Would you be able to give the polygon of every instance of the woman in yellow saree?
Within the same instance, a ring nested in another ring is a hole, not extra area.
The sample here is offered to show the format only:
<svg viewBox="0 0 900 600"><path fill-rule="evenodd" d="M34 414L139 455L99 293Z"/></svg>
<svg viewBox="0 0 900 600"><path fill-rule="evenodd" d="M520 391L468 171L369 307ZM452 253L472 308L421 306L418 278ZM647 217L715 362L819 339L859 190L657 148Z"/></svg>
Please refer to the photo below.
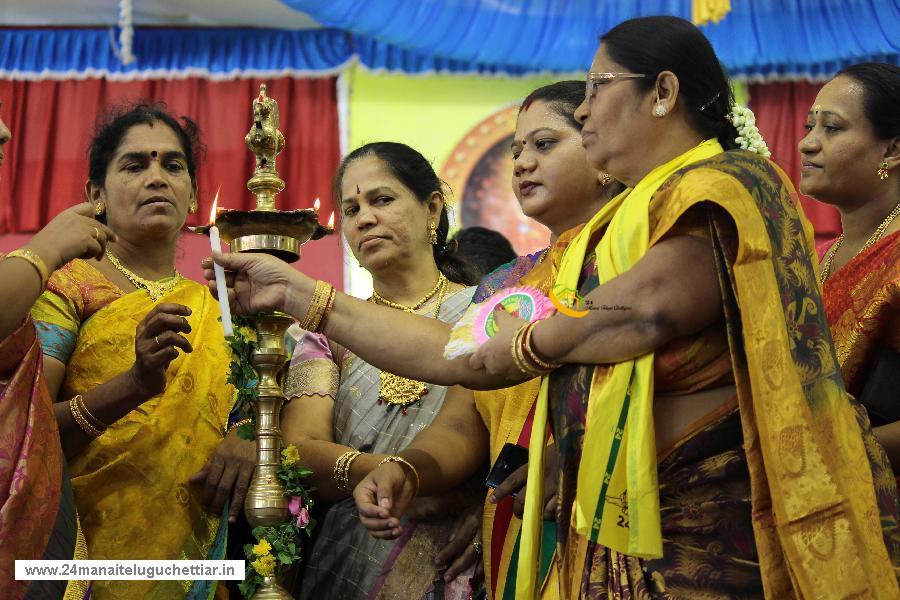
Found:
<svg viewBox="0 0 900 600"><path fill-rule="evenodd" d="M544 373L531 432L528 483L515 590L516 597L613 598L898 597L898 586L891 558L896 550L896 515L876 500L872 472L886 458L844 390L816 282L811 228L793 200L793 187L778 167L758 154L764 150L749 114L734 107L730 86L709 42L691 23L672 17L648 17L624 22L605 34L587 79L586 98L575 114L583 123L582 138L590 163L631 187L605 206L568 244L552 290L558 299L575 301L558 314L535 324L524 324L501 312L495 316L500 330L467 361L441 365L431 381L494 389ZM326 334L382 368L407 375L406 363L429 360L436 329L338 295L328 315ZM224 263L233 273L238 311L274 306L300 316L309 309L312 283L265 258L229 256ZM355 493L361 516L379 536L395 528L406 498L415 491L416 467L426 485L429 457L404 454L414 469L385 464L360 483ZM543 452L550 424L559 457L557 521L558 579L539 587ZM370 335L354 344L352 331L365 325Z"/></svg>
<svg viewBox="0 0 900 600"><path fill-rule="evenodd" d="M75 500L92 559L198 559L223 557L227 524L219 515L204 513L200 488L190 486L192 476L222 454L233 394L226 381L230 357L217 316L217 305L203 287L173 272L175 241L189 209L196 210L195 183L196 148L189 129L157 107L140 105L107 120L92 144L90 179L86 189L99 215L119 237L109 245L102 261L73 260L51 276L48 287L32 310L45 355L48 383L70 469ZM93 590L96 598L206 598L214 592L215 581L96 581Z"/></svg>
<svg viewBox="0 0 900 600"><path fill-rule="evenodd" d="M545 425L551 420L560 460L559 513L560 592L565 598L766 597L896 597L897 583L887 547L896 548L895 536L881 529L870 463L884 461L883 451L867 456L872 431L858 416L844 391L815 280L811 229L792 200L793 189L781 170L756 154L764 151L748 113L734 110L728 83L708 42L694 26L677 18L653 17L626 21L604 35L590 72L586 99L575 115L584 122L584 144L591 161L631 186L599 213L571 243L561 262L554 292L576 291L580 319L559 315L523 330L500 314L501 332L473 356L472 364L512 376L517 368L509 348L512 331L523 331L524 351L548 363L569 363L545 378L532 432L531 476ZM530 476L517 589L528 598L537 592L534 571L540 527L540 478ZM731 152L737 139L754 152Z"/></svg>

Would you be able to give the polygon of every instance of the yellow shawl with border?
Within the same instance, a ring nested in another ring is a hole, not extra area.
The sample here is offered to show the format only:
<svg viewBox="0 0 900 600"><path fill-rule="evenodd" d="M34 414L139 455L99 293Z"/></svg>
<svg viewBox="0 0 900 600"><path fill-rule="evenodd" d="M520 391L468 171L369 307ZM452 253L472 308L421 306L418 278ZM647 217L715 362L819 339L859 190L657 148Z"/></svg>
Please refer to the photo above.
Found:
<svg viewBox="0 0 900 600"><path fill-rule="evenodd" d="M842 386L812 267L816 262L810 226L789 199L793 190L785 175L771 163L745 153L724 153L716 140L709 140L651 172L632 190L627 190L602 210L570 246L562 262L556 284L563 290L576 289L589 241L605 211L617 211L595 251L600 284L630 269L688 208L704 202L723 210L737 229L735 256L726 256L719 246L716 253L727 278L722 282L752 489L755 531L764 588L768 597L898 597L897 581L882 538L870 469L855 415ZM599 370L591 387L572 526L578 534L625 554L646 558L662 555L652 408L652 354ZM536 595L534 575L540 532L541 465L543 444L533 442L545 435L548 406L546 377L535 416L517 588L528 598ZM665 183L666 207L661 220L650 225L650 202ZM565 596L578 594L580 574L562 573ZM675 184L669 179L680 170L703 161L703 165L684 170Z"/></svg>

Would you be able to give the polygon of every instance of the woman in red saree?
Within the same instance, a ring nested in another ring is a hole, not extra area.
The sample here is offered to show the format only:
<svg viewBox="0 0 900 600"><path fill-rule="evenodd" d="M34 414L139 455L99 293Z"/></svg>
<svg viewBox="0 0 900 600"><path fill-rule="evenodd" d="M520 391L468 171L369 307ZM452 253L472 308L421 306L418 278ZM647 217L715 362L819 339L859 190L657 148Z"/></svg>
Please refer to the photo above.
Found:
<svg viewBox="0 0 900 600"><path fill-rule="evenodd" d="M50 399L43 378L43 364L41 347L28 311L43 290L52 271L73 259L101 256L107 240L115 237L106 227L92 219L92 205L85 203L62 212L23 247L0 257L0 305L5 307L0 313L0 586L4 598L51 598L80 599L89 597L88 582L73 580L37 581L15 580L15 560L66 560L87 558L87 552L75 509L71 486ZM12 135L0 119L0 167L3 159L2 147Z"/></svg>
<svg viewBox="0 0 900 600"><path fill-rule="evenodd" d="M900 117L895 109L900 98L900 66L867 62L846 68L822 88L808 114L806 128L808 132L798 146L803 159L800 190L839 209L844 234L820 248L822 262L820 272L826 312L846 388L868 411L876 436L886 450L896 472L900 466L900 217ZM884 473L878 480L889 481L891 473Z"/></svg>

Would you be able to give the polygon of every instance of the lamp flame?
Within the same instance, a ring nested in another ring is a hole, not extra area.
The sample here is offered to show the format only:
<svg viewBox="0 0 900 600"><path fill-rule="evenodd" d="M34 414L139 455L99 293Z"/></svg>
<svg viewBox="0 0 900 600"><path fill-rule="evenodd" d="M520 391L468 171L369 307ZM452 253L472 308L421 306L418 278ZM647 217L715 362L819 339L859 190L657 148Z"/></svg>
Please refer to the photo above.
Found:
<svg viewBox="0 0 900 600"><path fill-rule="evenodd" d="M313 208L316 213L318 213L320 209L321 205L320 200L319 198L316 198L314 202Z"/></svg>
<svg viewBox="0 0 900 600"><path fill-rule="evenodd" d="M217 206L219 194L221 188L218 188L211 209L209 223L211 224L215 224L216 217L217 211Z"/></svg>
<svg viewBox="0 0 900 600"><path fill-rule="evenodd" d="M328 225L327 225L329 229L334 230L335 216L335 215L334 211L332 211L329 218L328 223Z"/></svg>

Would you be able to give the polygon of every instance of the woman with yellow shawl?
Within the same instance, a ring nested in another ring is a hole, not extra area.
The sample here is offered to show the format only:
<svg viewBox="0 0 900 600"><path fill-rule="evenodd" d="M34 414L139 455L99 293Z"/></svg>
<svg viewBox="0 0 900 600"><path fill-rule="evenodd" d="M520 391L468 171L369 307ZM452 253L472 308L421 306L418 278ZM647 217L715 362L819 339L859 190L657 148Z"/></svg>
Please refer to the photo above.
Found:
<svg viewBox="0 0 900 600"><path fill-rule="evenodd" d="M895 550L895 515L876 502L871 464L886 460L863 414L856 410L844 390L816 282L811 228L792 199L793 189L780 168L758 155L764 151L749 115L735 109L727 79L708 41L694 25L673 17L648 17L623 22L604 36L588 78L586 98L576 114L584 124L582 137L590 162L631 187L605 206L566 247L553 288L563 313L529 326L498 313L499 332L468 361L440 364L432 382L491 388L545 372L531 432L528 485L515 596L560 595L565 598L760 597L897 597L898 586L891 558ZM313 283L264 257L223 256L239 311L277 307L293 314L328 311L325 333L379 367L412 377L408 363L430 363L435 328L338 294L330 310L310 305ZM427 455L405 453L406 464L385 464L356 487L359 512L376 534L392 533L409 496L456 474ZM559 458L557 525L558 578L538 587L542 455L548 422L552 425ZM736 151L739 142L755 152Z"/></svg>
<svg viewBox="0 0 900 600"><path fill-rule="evenodd" d="M550 412L560 460L559 511L560 591L564 597L841 597L897 597L898 589L891 558L896 548L896 515L881 507L888 526L882 535L870 464L885 458L844 390L816 284L811 229L792 201L793 189L781 170L757 154L766 152L748 114L734 109L727 81L709 43L693 25L674 17L652 17L626 21L604 35L590 72L586 99L577 112L589 159L631 187L601 211L568 246L553 290L560 296L574 289L581 318L559 315L533 326L519 326L500 315L501 333L476 352L471 365L514 376L518 367L509 349L526 356L525 367L569 363L544 380L532 435L531 472ZM536 485L529 486L517 589L527 598L538 592L533 574L539 526ZM735 151L735 140L754 152Z"/></svg>
<svg viewBox="0 0 900 600"><path fill-rule="evenodd" d="M241 471L236 488L252 473L253 444L224 437L233 395L226 381L229 357L215 303L201 286L180 276L174 268L175 242L189 210L196 211L197 130L187 118L180 122L158 106L138 105L112 114L99 127L90 149L90 176L85 188L97 217L116 234L100 261L73 260L54 273L32 312L43 348L45 373L69 467L76 505L92 559L222 559L227 522L201 510L201 490L210 501L217 484L231 488L227 474ZM94 584L95 598L206 598L213 592L214 581L99 581ZM200 470L196 480L206 480L206 490L191 488L189 479Z"/></svg>

